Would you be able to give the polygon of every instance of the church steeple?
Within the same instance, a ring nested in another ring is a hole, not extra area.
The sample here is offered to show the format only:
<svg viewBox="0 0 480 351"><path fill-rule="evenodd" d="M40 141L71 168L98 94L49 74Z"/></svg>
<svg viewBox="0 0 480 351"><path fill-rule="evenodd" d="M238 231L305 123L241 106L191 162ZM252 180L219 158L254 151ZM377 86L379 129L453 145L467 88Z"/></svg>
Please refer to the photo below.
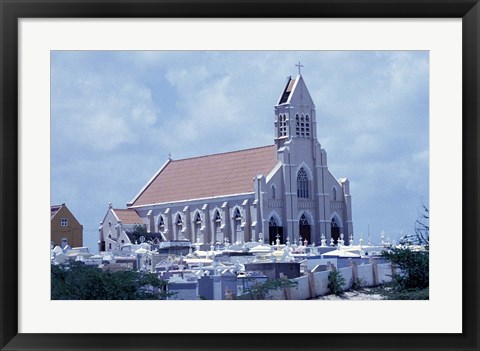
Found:
<svg viewBox="0 0 480 351"><path fill-rule="evenodd" d="M275 107L275 142L278 148L282 147L285 143L295 139L303 139L312 140L316 139L316 127L315 106L301 74L301 66L300 62L296 65L300 73L294 78L288 77L284 88Z"/></svg>

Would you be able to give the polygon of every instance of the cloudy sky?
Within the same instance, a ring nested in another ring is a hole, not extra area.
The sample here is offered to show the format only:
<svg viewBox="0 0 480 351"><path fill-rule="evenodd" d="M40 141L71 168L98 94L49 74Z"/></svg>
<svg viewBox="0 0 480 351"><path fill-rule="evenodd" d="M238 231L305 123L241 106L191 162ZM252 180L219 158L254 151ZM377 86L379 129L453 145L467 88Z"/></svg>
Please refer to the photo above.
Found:
<svg viewBox="0 0 480 351"><path fill-rule="evenodd" d="M316 106L318 138L328 155L329 168L336 178L346 177L350 178L353 203L354 232L357 239L370 233L372 241L377 241L382 230L392 239L413 231L414 222L429 199L429 139L429 56L425 51L149 51L53 51L51 58L51 204L66 203L84 227L84 243L96 253L99 225L111 201L116 208L123 208L167 159L169 152L174 159L273 144L273 107L282 91L287 77L297 73L296 62L303 63L302 73Z"/></svg>

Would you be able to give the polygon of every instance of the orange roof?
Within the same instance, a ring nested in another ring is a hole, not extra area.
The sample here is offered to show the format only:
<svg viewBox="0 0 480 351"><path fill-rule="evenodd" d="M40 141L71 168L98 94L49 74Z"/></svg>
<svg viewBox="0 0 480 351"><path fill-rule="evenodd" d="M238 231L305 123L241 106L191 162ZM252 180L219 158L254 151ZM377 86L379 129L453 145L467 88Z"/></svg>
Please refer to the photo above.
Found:
<svg viewBox="0 0 480 351"><path fill-rule="evenodd" d="M142 220L138 215L136 211L132 209L113 209L113 210L119 219L120 220L121 220L123 224L143 224Z"/></svg>
<svg viewBox="0 0 480 351"><path fill-rule="evenodd" d="M268 175L277 163L275 145L249 149L171 161L167 165L146 187L142 193L135 199L133 206L177 201L228 195L253 192L253 178L259 174Z"/></svg>

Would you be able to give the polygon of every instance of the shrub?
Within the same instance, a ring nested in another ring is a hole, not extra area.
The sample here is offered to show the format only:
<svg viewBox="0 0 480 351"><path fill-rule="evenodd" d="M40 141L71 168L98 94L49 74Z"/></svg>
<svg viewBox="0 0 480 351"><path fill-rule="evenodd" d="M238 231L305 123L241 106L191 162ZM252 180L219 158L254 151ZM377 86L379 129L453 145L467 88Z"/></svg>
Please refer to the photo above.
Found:
<svg viewBox="0 0 480 351"><path fill-rule="evenodd" d="M394 289L398 290L421 289L427 288L429 285L429 253L427 250L423 251L414 251L408 247L396 247L383 252L382 256L389 260L393 264L397 265L397 267L401 269L402 274L396 274L392 277Z"/></svg>
<svg viewBox="0 0 480 351"><path fill-rule="evenodd" d="M242 295L238 297L238 299L247 300L263 300L267 299L268 293L275 290L279 289L283 289L289 287L296 287L298 284L298 282L288 279L283 278L279 279L268 280L262 283L258 282L255 283L247 289L245 291Z"/></svg>
<svg viewBox="0 0 480 351"><path fill-rule="evenodd" d="M344 278L341 273L336 270L329 272L328 281L328 286L329 290L332 294L339 295L343 292L342 287L346 282Z"/></svg>

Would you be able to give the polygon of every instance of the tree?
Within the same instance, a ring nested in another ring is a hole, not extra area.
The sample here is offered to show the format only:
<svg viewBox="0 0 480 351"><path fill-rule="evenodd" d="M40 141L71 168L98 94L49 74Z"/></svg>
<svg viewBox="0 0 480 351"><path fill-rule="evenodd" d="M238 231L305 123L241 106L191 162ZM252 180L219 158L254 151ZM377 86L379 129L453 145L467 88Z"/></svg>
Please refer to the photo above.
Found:
<svg viewBox="0 0 480 351"><path fill-rule="evenodd" d="M382 252L382 256L394 264L400 269L400 273L392 275L392 281L391 288L386 295L387 299L428 299L429 275L429 208L422 204L424 212L416 219L414 227L416 234L402 237L400 241L400 245L396 247L391 247L387 250ZM420 247L412 247L412 245L419 245Z"/></svg>
<svg viewBox="0 0 480 351"><path fill-rule="evenodd" d="M396 274L393 276L394 288L397 290L407 290L424 289L429 286L429 253L427 250L415 251L408 247L395 247L383 252L382 256L389 260L391 263L396 265L401 270L401 274Z"/></svg>
<svg viewBox="0 0 480 351"><path fill-rule="evenodd" d="M401 237L399 243L402 245L423 245L428 251L429 241L429 210L426 205L422 204L423 209L423 213L419 215L419 216L415 222L414 226L414 230L415 234L409 234Z"/></svg>
<svg viewBox="0 0 480 351"><path fill-rule="evenodd" d="M111 272L104 272L96 267L88 266L80 262L69 262L64 264L51 266L51 298L54 300L140 300L163 299L170 295L165 290L166 282L159 279L156 275L149 273L129 271Z"/></svg>
<svg viewBox="0 0 480 351"><path fill-rule="evenodd" d="M134 226L134 231L132 232L127 232L127 234L131 242L134 243L138 242L142 236L145 238L149 237L148 236L146 225L140 225L138 224Z"/></svg>
<svg viewBox="0 0 480 351"><path fill-rule="evenodd" d="M429 242L429 209L423 204L424 213L420 215L417 219L415 223L415 231L418 243L427 247L427 251L428 250Z"/></svg>

